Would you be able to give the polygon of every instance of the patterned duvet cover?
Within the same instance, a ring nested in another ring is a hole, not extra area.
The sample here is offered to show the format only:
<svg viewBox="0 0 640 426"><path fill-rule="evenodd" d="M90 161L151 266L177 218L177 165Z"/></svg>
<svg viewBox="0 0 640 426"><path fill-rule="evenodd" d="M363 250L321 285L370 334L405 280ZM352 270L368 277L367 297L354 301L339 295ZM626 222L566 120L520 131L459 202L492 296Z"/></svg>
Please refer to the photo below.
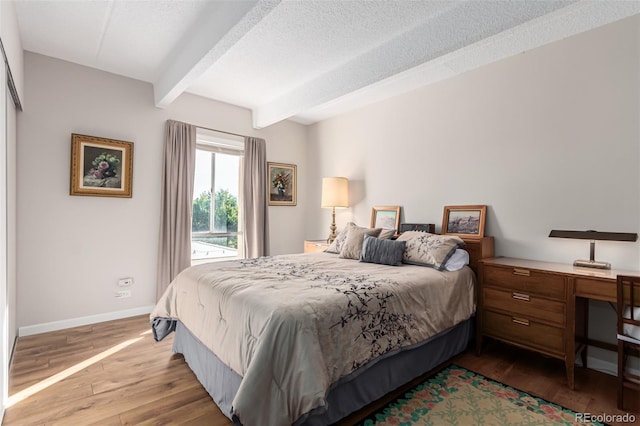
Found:
<svg viewBox="0 0 640 426"><path fill-rule="evenodd" d="M325 397L332 383L359 368L363 368L380 358L410 347L469 318L475 312L474 295L475 276L468 266L457 272L441 272L430 268L410 265L388 266L360 262L325 253L287 255L198 265L183 271L168 288L151 313L151 319L175 319L180 321L214 354L243 378L233 402L233 414L245 425L289 425L309 411L325 406Z"/></svg>

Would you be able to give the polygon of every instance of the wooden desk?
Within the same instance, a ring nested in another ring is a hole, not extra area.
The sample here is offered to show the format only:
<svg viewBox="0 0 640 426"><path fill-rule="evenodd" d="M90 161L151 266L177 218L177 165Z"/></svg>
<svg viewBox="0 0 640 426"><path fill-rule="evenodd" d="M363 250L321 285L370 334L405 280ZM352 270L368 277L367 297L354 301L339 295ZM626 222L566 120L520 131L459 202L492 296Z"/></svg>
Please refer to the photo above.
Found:
<svg viewBox="0 0 640 426"><path fill-rule="evenodd" d="M574 390L574 368L576 355L580 354L586 368L588 345L616 350L614 345L588 339L588 299L616 302L616 278L618 274L631 275L640 275L640 271L604 270L576 267L565 264L502 257L481 260L479 267L477 334L477 353L481 352L483 336L491 337L521 347L564 360L569 388Z"/></svg>

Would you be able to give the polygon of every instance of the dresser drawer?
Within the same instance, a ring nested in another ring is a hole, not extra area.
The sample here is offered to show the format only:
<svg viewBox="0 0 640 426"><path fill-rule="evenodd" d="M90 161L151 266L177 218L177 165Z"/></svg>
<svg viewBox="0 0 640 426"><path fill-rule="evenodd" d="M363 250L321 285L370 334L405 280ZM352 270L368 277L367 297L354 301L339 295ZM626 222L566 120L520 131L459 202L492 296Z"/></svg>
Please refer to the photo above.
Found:
<svg viewBox="0 0 640 426"><path fill-rule="evenodd" d="M483 304L484 308L510 312L517 316L524 316L563 326L565 322L565 303L553 300L545 299L538 296L522 292L502 290L493 288L483 288Z"/></svg>
<svg viewBox="0 0 640 426"><path fill-rule="evenodd" d="M519 292L527 294L553 298L561 300L566 300L566 285L565 278L560 275L550 274L524 268L514 267L500 267L492 265L485 265L483 275L483 285L488 286L499 287L506 290Z"/></svg>
<svg viewBox="0 0 640 426"><path fill-rule="evenodd" d="M518 344L526 348L537 349L552 354L563 355L565 351L565 347L564 332L563 328L551 326L539 323L533 319L522 316L511 315L485 310L483 313L484 334L496 338L512 343Z"/></svg>

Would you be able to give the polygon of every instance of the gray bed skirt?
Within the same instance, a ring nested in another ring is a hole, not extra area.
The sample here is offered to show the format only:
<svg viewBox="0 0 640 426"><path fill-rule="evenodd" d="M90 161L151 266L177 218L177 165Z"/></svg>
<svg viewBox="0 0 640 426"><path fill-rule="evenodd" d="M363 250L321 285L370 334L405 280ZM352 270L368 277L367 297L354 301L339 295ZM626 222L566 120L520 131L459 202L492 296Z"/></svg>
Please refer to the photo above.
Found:
<svg viewBox="0 0 640 426"><path fill-rule="evenodd" d="M332 385L327 396L327 405L313 410L297 420L294 425L329 425L356 411L425 373L465 350L473 334L473 318L438 334L424 342L384 356L342 378ZM177 321L173 346L173 351L184 355L185 360L198 379L224 414L240 425L241 419L233 418L231 412L232 402L242 379L238 374L223 363L196 338L181 322Z"/></svg>

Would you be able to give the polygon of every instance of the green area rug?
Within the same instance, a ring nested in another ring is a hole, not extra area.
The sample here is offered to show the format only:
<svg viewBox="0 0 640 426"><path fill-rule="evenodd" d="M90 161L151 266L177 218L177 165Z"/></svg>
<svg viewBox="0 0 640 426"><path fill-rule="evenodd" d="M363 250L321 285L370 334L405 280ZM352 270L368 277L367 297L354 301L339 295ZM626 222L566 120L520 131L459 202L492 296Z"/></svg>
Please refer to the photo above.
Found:
<svg viewBox="0 0 640 426"><path fill-rule="evenodd" d="M599 423L577 421L575 412L494 381L455 365L451 365L416 387L364 421L362 426L393 425L405 426L414 425L432 425L436 426L447 425L484 425L488 426L501 425L603 425Z"/></svg>

